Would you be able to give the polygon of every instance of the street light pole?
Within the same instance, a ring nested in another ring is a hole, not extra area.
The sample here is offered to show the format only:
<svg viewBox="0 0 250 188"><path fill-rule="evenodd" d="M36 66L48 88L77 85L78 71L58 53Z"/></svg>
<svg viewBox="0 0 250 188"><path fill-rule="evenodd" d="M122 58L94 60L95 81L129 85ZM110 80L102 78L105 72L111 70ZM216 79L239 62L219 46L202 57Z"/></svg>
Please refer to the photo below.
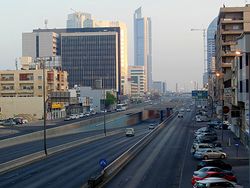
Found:
<svg viewBox="0 0 250 188"><path fill-rule="evenodd" d="M44 134L44 151L46 156L48 155L47 150L46 135L46 121L47 115L46 110L47 112L46 103L46 98L45 94L46 96L45 81L45 59L42 59L43 71L43 114L44 122L43 120L44 126L43 124Z"/></svg>

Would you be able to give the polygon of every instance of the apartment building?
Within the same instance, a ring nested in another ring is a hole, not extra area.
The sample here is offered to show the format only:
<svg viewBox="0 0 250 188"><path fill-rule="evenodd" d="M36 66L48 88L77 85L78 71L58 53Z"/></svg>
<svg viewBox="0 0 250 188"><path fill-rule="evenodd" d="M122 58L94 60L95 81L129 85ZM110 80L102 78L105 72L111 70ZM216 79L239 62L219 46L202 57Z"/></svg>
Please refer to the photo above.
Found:
<svg viewBox="0 0 250 188"><path fill-rule="evenodd" d="M240 110L235 112L239 117L236 122L238 126L233 126L233 130L237 136L241 138L241 139L246 145L249 144L249 128L249 73L250 51L250 32L245 32L238 38L236 47L237 51L241 53L236 59L236 62L237 66L235 70L237 74L237 83L238 87L237 98L237 102L239 109Z"/></svg>
<svg viewBox="0 0 250 188"><path fill-rule="evenodd" d="M215 102L221 106L226 106L230 108L230 112L224 115L224 120L231 119L233 122L233 119L238 118L236 113L239 109L237 102L237 73L234 68L238 66L237 65L235 60L236 54L236 44L237 39L243 32L250 31L250 6L246 5L245 7L221 7L218 17L216 39L216 71L219 73L217 78L218 80L216 87L216 92L217 90Z"/></svg>
<svg viewBox="0 0 250 188"><path fill-rule="evenodd" d="M30 117L34 118L39 119L43 118L43 69L38 69L34 70L0 70L0 106L1 110L0 115L0 119L9 118L15 115L24 114ZM67 76L67 72L63 71L52 70L46 69L45 72L45 94L48 99L48 95L55 91L66 91L68 88Z"/></svg>
<svg viewBox="0 0 250 188"><path fill-rule="evenodd" d="M143 66L130 66L128 67L129 73L129 77L131 80L131 96L135 97L136 96L144 96L144 93L147 92L146 87L146 82L145 67Z"/></svg>

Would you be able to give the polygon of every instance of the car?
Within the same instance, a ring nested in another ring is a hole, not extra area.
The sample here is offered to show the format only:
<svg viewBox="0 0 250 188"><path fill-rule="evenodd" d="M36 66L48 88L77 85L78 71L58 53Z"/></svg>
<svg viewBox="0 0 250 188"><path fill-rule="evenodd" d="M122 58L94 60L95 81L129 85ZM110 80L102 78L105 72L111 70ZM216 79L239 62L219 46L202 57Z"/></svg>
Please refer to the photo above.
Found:
<svg viewBox="0 0 250 188"><path fill-rule="evenodd" d="M72 114L68 117L71 117L69 118L73 120L76 119L76 114Z"/></svg>
<svg viewBox="0 0 250 188"><path fill-rule="evenodd" d="M216 147L211 143L194 143L191 148L191 153L193 154L198 150L206 148L211 148L215 149L219 151L222 151L222 148L220 147Z"/></svg>
<svg viewBox="0 0 250 188"><path fill-rule="evenodd" d="M197 134L196 138L202 140L200 139L207 140L216 141L218 138L216 133L202 133L198 135Z"/></svg>
<svg viewBox="0 0 250 188"><path fill-rule="evenodd" d="M196 170L198 170L204 167L208 166L212 166L220 168L224 170L232 171L230 170L232 170L232 166L230 164L223 162L225 161L213 159L208 159L210 160L203 160L197 164Z"/></svg>
<svg viewBox="0 0 250 188"><path fill-rule="evenodd" d="M212 172L210 171L215 172L223 172L228 174L232 174L232 171L224 170L220 168L212 166L206 166L208 167L204 167L196 171L194 171L194 175L196 175L200 173L208 172Z"/></svg>
<svg viewBox="0 0 250 188"><path fill-rule="evenodd" d="M243 187L234 182L229 181L223 178L213 177L210 177L206 178L207 179L197 181L194 185L193 188L243 188Z"/></svg>
<svg viewBox="0 0 250 188"><path fill-rule="evenodd" d="M127 137L132 136L134 136L135 133L134 128L126 128L125 130L125 134Z"/></svg>
<svg viewBox="0 0 250 188"><path fill-rule="evenodd" d="M16 122L12 119L8 119L4 121L2 125L7 126L11 126L16 125Z"/></svg>
<svg viewBox="0 0 250 188"><path fill-rule="evenodd" d="M183 113L178 113L178 117L177 115L178 118L183 118L183 116L184 118Z"/></svg>
<svg viewBox="0 0 250 188"><path fill-rule="evenodd" d="M206 127L201 129L200 129L196 131L195 130L194 136L198 136L199 135L208 133L213 134L214 134L216 135L216 131L212 128Z"/></svg>
<svg viewBox="0 0 250 188"><path fill-rule="evenodd" d="M192 110L189 108L187 108L186 111L189 112Z"/></svg>
<svg viewBox="0 0 250 188"><path fill-rule="evenodd" d="M64 120L65 121L70 121L71 119L71 117L70 116L66 116Z"/></svg>
<svg viewBox="0 0 250 188"><path fill-rule="evenodd" d="M222 122L219 120L215 120L211 121L207 123L208 127L215 128L221 124Z"/></svg>
<svg viewBox="0 0 250 188"><path fill-rule="evenodd" d="M206 149L201 149L196 151L193 156L198 159L224 159L228 156L227 155L225 152L222 152L212 148L208 148Z"/></svg>
<svg viewBox="0 0 250 188"><path fill-rule="evenodd" d="M236 176L233 175L233 173L216 172L213 171L206 171L208 172L204 172L198 173L193 175L192 179L191 181L193 186L196 182L196 181L205 179L211 177L216 177L223 178L230 181L237 182Z"/></svg>
<svg viewBox="0 0 250 188"><path fill-rule="evenodd" d="M23 124L23 118L19 117L14 117L13 120L17 125L19 124Z"/></svg>
<svg viewBox="0 0 250 188"><path fill-rule="evenodd" d="M85 114L84 113L80 113L79 116L81 118L85 117Z"/></svg>
<svg viewBox="0 0 250 188"><path fill-rule="evenodd" d="M156 124L152 123L151 124L150 123L148 127L149 129L150 130L151 130L155 128L156 126Z"/></svg>
<svg viewBox="0 0 250 188"><path fill-rule="evenodd" d="M183 107L182 109L181 107L180 112L184 112L185 111Z"/></svg>

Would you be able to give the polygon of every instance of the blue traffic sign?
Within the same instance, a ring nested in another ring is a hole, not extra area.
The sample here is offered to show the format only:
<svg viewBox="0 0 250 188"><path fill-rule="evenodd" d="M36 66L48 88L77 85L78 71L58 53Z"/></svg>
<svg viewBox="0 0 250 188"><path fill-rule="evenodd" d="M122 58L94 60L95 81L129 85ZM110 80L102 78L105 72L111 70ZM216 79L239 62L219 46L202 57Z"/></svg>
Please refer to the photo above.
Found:
<svg viewBox="0 0 250 188"><path fill-rule="evenodd" d="M101 159L99 160L99 164L103 169L107 166L107 162L106 159Z"/></svg>

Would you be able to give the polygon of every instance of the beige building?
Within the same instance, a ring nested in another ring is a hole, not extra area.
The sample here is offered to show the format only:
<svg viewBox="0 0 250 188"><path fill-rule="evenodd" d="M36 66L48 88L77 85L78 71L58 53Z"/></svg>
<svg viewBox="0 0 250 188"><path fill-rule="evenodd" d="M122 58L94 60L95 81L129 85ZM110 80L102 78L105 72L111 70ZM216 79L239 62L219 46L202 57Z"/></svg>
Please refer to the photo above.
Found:
<svg viewBox="0 0 250 188"><path fill-rule="evenodd" d="M218 80L216 87L216 102L220 102L220 106L227 106L230 108L230 112L225 115L224 119L231 119L232 115L236 113L233 112L238 110L237 103L237 74L235 70L236 64L235 60L236 54L236 43L237 37L239 37L242 33L246 31L250 31L250 6L246 5L245 7L225 7L221 8L218 17L218 21L216 39L216 72L219 73Z"/></svg>
<svg viewBox="0 0 250 188"><path fill-rule="evenodd" d="M43 110L43 105L41 105L43 100L43 69L36 69L34 70L4 70L0 71L0 102L1 114L0 114L2 118L8 118L18 114L28 114L37 118L42 118ZM45 69L45 75L46 99L50 93L54 91L67 91L68 87L67 76L67 72L50 69ZM29 58L26 59L29 60Z"/></svg>
<svg viewBox="0 0 250 188"><path fill-rule="evenodd" d="M129 66L129 77L131 81L131 86L130 84L131 92L131 96L135 97L136 96L144 96L144 93L147 92L146 83L147 85L146 80L145 67L143 66Z"/></svg>
<svg viewBox="0 0 250 188"><path fill-rule="evenodd" d="M33 58L34 59L37 57L50 57L57 56L58 48L59 48L58 44L59 36L57 33L53 32L33 32L31 33L22 33L22 56L29 56Z"/></svg>

